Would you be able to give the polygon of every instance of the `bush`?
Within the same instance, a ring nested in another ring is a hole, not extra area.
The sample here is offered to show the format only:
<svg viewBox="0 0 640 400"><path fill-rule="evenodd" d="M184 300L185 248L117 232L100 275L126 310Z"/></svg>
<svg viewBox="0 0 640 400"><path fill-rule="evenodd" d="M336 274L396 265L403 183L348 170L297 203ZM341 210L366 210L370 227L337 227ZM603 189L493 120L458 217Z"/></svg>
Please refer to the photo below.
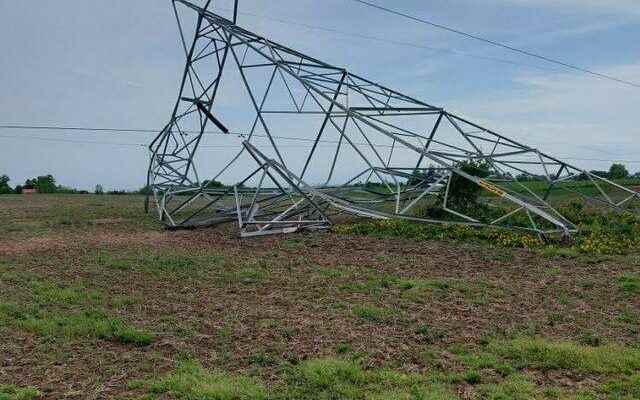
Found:
<svg viewBox="0 0 640 400"><path fill-rule="evenodd" d="M628 177L629 173L625 166L622 164L613 164L610 168L609 173L608 175L610 179L623 179Z"/></svg>
<svg viewBox="0 0 640 400"><path fill-rule="evenodd" d="M339 225L334 227L334 231L344 234L369 235L383 237L404 237L419 240L460 240L488 242L504 247L535 248L541 247L543 243L538 237L530 234L504 230L496 230L473 227L465 225L442 225L422 224L404 220L393 219L360 223Z"/></svg>
<svg viewBox="0 0 640 400"><path fill-rule="evenodd" d="M478 198L482 188L475 183L457 174L453 174L448 185L448 193L447 202L448 206L462 212L468 212L473 210L478 207ZM486 162L465 161L460 163L458 166L463 172L481 178L485 178L490 175L489 166ZM439 194L441 201L444 201L445 194L447 190L447 184L441 190Z"/></svg>
<svg viewBox="0 0 640 400"><path fill-rule="evenodd" d="M8 184L10 180L9 176L5 175L1 175L0 178L0 194L10 194L14 192L10 186Z"/></svg>
<svg viewBox="0 0 640 400"><path fill-rule="evenodd" d="M613 212L607 213L597 210L590 210L578 203L572 203L560 208L559 212L577 225L580 233L574 236L574 241L570 247L560 248L561 242L549 239L545 252L549 255L556 255L561 252L572 257L582 254L599 255L624 255L640 246L640 216L629 212L617 213ZM398 219L390 219L352 224L338 225L333 229L339 233L346 234L369 235L383 237L403 237L419 240L462 240L489 243L502 247L535 249L544 247L545 243L538 236L526 232L511 230L499 230L461 225L446 225L424 224ZM428 209L430 213L434 209Z"/></svg>

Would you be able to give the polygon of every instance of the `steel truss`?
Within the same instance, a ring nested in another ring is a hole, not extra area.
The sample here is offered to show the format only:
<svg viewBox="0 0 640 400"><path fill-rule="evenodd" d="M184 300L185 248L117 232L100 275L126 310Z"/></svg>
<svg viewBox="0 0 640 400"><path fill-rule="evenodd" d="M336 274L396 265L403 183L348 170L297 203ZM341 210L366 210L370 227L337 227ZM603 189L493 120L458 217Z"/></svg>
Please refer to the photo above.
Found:
<svg viewBox="0 0 640 400"><path fill-rule="evenodd" d="M172 0L180 24L178 6L196 14L197 22L194 36L189 46L180 26L187 61L178 98L169 122L150 145L151 160L148 172L148 181L160 219L170 227L190 227L237 221L242 237L328 228L340 213L378 219L399 218L430 223L496 227L528 230L541 235L556 233L567 236L577 231L576 226L559 212L552 199L564 193L572 193L590 203L619 210L629 208L640 199L640 194L616 183L579 168L451 113L269 40L236 25L237 1L233 19L227 19L211 11L209 0L203 8L185 0ZM252 123L233 157L209 180L200 180L193 161L207 129L211 124L219 134L233 136L214 106L225 68L236 68L251 103ZM309 123L302 133L311 147L305 152L286 150L287 132L275 127L270 118L275 115L308 117ZM450 187L457 178L482 187L481 201L492 216L450 203ZM485 162L491 174L483 178L467 172L461 167L464 161ZM237 174L245 171L245 177L232 186L220 187L215 180L232 171ZM425 207L441 209L437 217L425 211Z"/></svg>

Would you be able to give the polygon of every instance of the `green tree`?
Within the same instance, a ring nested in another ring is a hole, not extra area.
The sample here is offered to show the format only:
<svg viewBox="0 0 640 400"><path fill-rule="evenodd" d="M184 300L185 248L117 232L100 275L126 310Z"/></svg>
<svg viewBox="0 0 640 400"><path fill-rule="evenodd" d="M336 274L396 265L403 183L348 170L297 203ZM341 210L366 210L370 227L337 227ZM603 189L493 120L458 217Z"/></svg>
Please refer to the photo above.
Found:
<svg viewBox="0 0 640 400"><path fill-rule="evenodd" d="M214 180L207 180L203 181L203 186L207 189L212 189L225 188L226 186L222 183L218 181Z"/></svg>
<svg viewBox="0 0 640 400"><path fill-rule="evenodd" d="M475 183L454 173L449 184L448 201L448 205L453 208L464 212L472 209L476 207L478 198L482 188ZM458 168L471 175L481 178L485 178L490 175L489 166L486 162L465 161L459 164ZM446 190L446 186L441 189L439 196L443 200Z"/></svg>
<svg viewBox="0 0 640 400"><path fill-rule="evenodd" d="M609 171L609 175L608 173L610 179L623 179L628 177L629 173L626 167L622 164L615 164L615 163L610 167Z"/></svg>
<svg viewBox="0 0 640 400"><path fill-rule="evenodd" d="M55 178L51 175L47 175L43 176L38 176L36 186L40 193L56 193L57 189Z"/></svg>
<svg viewBox="0 0 640 400"><path fill-rule="evenodd" d="M95 187L95 194L99 195L103 195L104 193L104 189L102 185L101 184L97 184Z"/></svg>
<svg viewBox="0 0 640 400"><path fill-rule="evenodd" d="M13 193L13 191L9 185L10 180L9 176L5 175L1 175L0 178L0 194L9 194Z"/></svg>
<svg viewBox="0 0 640 400"><path fill-rule="evenodd" d="M25 182L24 188L33 188L37 189L39 193L54 193L57 191L56 180L50 173L49 175L39 176L36 178L31 179L27 179Z"/></svg>

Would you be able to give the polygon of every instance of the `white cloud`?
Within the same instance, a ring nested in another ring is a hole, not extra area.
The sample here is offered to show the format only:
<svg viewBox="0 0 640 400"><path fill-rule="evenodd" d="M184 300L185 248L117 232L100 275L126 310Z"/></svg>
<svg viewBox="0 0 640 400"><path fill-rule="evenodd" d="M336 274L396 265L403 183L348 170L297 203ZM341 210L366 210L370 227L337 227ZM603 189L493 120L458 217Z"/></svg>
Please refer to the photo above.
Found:
<svg viewBox="0 0 640 400"><path fill-rule="evenodd" d="M521 75L514 82L517 88L493 93L488 96L454 104L455 109L463 110L477 121L480 116L486 126L497 130L514 139L540 149L550 154L575 158L596 159L640 160L640 116L637 111L640 100L640 89L583 74L568 73L542 75ZM598 72L640 83L640 62L630 64L614 66ZM608 163L585 160L578 163L589 168L604 167ZM632 169L640 169L640 164L633 164Z"/></svg>

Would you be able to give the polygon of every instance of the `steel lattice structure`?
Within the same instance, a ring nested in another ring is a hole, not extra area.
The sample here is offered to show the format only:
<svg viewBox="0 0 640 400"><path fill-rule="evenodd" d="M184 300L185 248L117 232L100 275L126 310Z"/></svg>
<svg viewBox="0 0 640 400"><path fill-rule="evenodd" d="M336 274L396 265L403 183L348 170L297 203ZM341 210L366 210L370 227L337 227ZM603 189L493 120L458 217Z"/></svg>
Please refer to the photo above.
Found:
<svg viewBox="0 0 640 400"><path fill-rule="evenodd" d="M148 180L160 218L169 227L190 227L237 221L242 236L250 236L327 228L339 213L379 219L399 218L430 223L460 224L530 230L542 235L557 233L569 236L577 227L558 211L551 200L559 193L572 193L588 202L616 209L628 208L640 199L636 192L446 111L299 52L236 25L237 1L232 20L211 12L211 0L201 7L185 0L172 0L180 25L179 8L193 14L197 21L193 39L189 45L180 26L187 61L178 99L169 122L150 145L151 157ZM236 69L243 89L250 100L247 110L250 127L241 135L228 130L224 112L215 107L226 67ZM209 126L218 134L243 138L232 154L225 150L216 152L223 165L207 180L200 180L194 160ZM450 203L449 188L458 179L478 185L484 193L481 198L485 211L476 215L472 209ZM464 162L481 162L489 167L490 176L478 176L463 169ZM305 139L310 147L301 152L288 150L287 143L301 138L287 136L292 130ZM233 186L222 186L216 181L225 175L243 176ZM282 128L283 121L297 120L296 127ZM439 208L436 217L424 210Z"/></svg>

